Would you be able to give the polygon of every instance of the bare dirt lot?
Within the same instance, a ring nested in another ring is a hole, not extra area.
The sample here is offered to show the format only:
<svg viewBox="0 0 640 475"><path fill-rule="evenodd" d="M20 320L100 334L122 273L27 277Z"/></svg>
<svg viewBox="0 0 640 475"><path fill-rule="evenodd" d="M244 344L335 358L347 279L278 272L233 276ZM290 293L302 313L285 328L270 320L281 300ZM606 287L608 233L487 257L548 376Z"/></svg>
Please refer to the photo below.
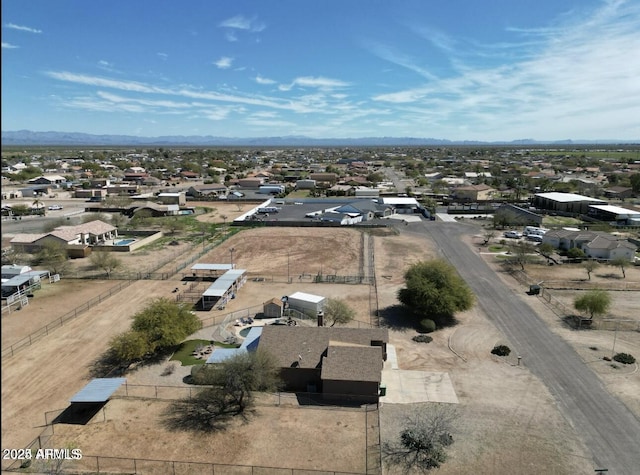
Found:
<svg viewBox="0 0 640 475"><path fill-rule="evenodd" d="M394 328L390 332L390 341L397 349L399 368L449 372L458 397L461 416L448 462L437 473L451 474L466 473L591 473L594 468L579 440L556 407L546 388L522 365L490 355L490 349L504 338L477 308L460 315L458 326L437 331L428 345L412 342L413 329ZM193 450L188 460L216 463L251 464L288 467L362 471L362 443L345 443L363 436L362 413L349 414L336 410L259 406L255 417L223 434L205 437L167 432L158 416L167 403L148 400L114 399L106 407L107 421L81 426L56 426L57 445L76 440L85 454L183 460L191 447L212 446L219 450ZM154 296L171 297L179 277L170 281L139 281L37 342L32 348L2 361L2 448L22 447L41 433L45 412L65 408L70 397L88 382L90 363L106 350L110 337L127 329L132 315ZM368 285L313 284L305 275L330 272L340 274L359 272L365 267L362 236L356 230L308 228L262 228L242 231L212 251L198 262L229 262L232 247L236 266L267 278L260 282L248 281L224 312L229 312L261 304L268 300L297 290L348 299L362 323L369 323L372 304ZM375 305L383 309L397 304L396 294L403 282L403 272L414 262L437 255L427 240L389 232L373 233L378 294ZM29 333L17 323L19 318L29 318L29 328L44 324L86 300L93 290L100 295L112 282L98 282L70 284L64 281L47 287L24 309L3 317L3 347ZM523 295L550 325L593 360L595 353L588 346L609 347L611 332L590 331L588 344L579 333L564 328L559 318L539 298ZM599 372L608 388L638 412L638 373L631 368L605 368ZM162 376L168 361L127 374L129 384L180 384L189 367L177 368L171 376ZM388 404L381 408L382 440L394 439L410 406ZM617 334L621 351L634 352L638 334ZM141 261L157 258L155 253L136 256L129 257ZM508 286L522 287L508 276L503 276ZM588 361L598 371L599 363Z"/></svg>

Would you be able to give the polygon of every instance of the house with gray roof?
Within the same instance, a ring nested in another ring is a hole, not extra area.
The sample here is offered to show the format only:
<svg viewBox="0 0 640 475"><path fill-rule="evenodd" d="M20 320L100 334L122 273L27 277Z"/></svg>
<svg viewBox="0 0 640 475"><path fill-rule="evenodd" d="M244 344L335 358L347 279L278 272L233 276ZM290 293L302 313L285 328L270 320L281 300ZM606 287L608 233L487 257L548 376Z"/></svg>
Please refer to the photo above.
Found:
<svg viewBox="0 0 640 475"><path fill-rule="evenodd" d="M613 260L618 258L622 258L633 262L637 246L629 241L604 232L587 231L579 230L578 231L561 229L549 231L544 235L542 243L546 243L551 244L554 248L566 251L572 248L578 248L582 250L589 259Z"/></svg>

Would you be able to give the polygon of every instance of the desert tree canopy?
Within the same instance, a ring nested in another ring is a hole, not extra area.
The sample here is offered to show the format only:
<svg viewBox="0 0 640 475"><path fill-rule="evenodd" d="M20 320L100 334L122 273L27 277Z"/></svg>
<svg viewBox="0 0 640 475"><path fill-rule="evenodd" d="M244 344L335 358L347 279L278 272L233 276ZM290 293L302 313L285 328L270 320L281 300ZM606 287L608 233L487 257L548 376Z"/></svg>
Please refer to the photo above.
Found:
<svg viewBox="0 0 640 475"><path fill-rule="evenodd" d="M587 292L583 295L579 296L574 299L574 307L579 311L588 313L591 319L597 316L606 314L611 305L611 297L605 290L592 290Z"/></svg>
<svg viewBox="0 0 640 475"><path fill-rule="evenodd" d="M405 273L405 287L399 290L398 295L400 302L410 309L420 320L427 318L431 319L442 325L444 322L451 321L456 312L467 310L473 305L474 299L473 293L464 280L460 277L455 268L445 261L440 259L424 261L413 264Z"/></svg>

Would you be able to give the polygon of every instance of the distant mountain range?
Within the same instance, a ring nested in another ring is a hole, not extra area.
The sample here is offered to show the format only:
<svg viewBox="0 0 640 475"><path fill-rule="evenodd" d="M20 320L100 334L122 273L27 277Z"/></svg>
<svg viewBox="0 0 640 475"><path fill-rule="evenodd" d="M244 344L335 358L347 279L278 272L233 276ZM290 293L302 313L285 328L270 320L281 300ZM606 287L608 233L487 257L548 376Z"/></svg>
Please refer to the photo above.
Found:
<svg viewBox="0 0 640 475"><path fill-rule="evenodd" d="M639 144L640 140L633 141L603 140L580 140L540 141L529 139L499 142L467 141L451 141L443 139L403 137L325 138L321 139L300 136L265 137L243 138L207 136L164 136L150 137L123 135L99 135L71 132L40 132L25 130L1 132L1 146L42 146L46 145L59 146L202 146L245 146L249 147L280 146L318 147L337 146L444 146L467 145L511 145L516 146L539 145L592 145Z"/></svg>

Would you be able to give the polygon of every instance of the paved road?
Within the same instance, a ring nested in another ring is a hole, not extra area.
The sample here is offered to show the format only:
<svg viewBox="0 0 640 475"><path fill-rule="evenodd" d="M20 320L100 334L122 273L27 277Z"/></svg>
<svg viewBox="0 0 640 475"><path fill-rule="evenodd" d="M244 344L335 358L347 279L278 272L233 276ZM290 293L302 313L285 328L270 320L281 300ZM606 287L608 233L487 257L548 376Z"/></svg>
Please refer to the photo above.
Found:
<svg viewBox="0 0 640 475"><path fill-rule="evenodd" d="M404 231L425 233L431 236L443 255L453 264L475 293L480 306L497 327L508 339L513 350L522 356L522 362L547 386L564 415L591 452L596 465L594 469L607 468L607 475L631 475L640 473L640 420L623 404L608 392L599 379L567 342L552 332L528 305L510 289L501 282L494 272L472 248L460 241L460 235L478 233L475 227L466 224L438 222L423 222L419 224L412 224Z"/></svg>

